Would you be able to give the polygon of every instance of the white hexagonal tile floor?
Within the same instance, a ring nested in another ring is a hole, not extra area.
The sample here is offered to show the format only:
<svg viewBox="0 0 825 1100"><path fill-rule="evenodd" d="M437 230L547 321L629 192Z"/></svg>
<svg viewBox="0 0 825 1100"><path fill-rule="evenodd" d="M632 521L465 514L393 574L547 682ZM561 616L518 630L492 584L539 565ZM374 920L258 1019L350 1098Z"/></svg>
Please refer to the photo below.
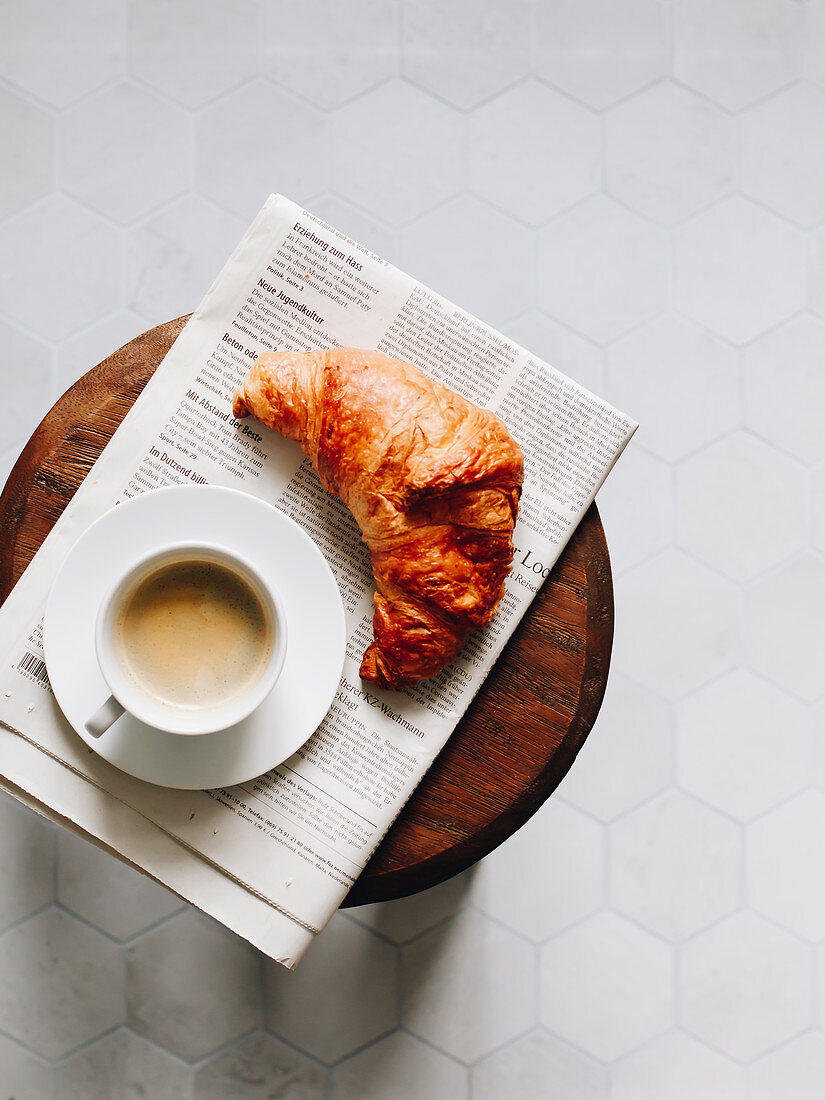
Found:
<svg viewBox="0 0 825 1100"><path fill-rule="evenodd" d="M123 83L95 94L64 114L61 129L61 176L63 187L68 194L119 223L129 223L179 195L190 185L190 122L183 111L151 92L132 83Z"/></svg>
<svg viewBox="0 0 825 1100"><path fill-rule="evenodd" d="M128 939L183 908L185 903L155 882L86 841L64 830L58 837L59 868L57 878L57 900L66 908L117 940Z"/></svg>
<svg viewBox="0 0 825 1100"><path fill-rule="evenodd" d="M7 445L22 445L34 430L50 406L53 392L52 373L52 354L45 344L0 320L0 381L4 394L1 422L4 440ZM24 388L18 384L21 373L28 379Z"/></svg>
<svg viewBox="0 0 825 1100"><path fill-rule="evenodd" d="M281 1097L287 1100L323 1100L328 1094L327 1071L270 1035L257 1033L201 1065L194 1074L193 1100L264 1100L266 1096Z"/></svg>
<svg viewBox="0 0 825 1100"><path fill-rule="evenodd" d="M350 101L396 74L397 62L398 15L394 5L377 0L356 0L344 6L330 6L321 0L307 0L295 5L266 4L261 7L260 48L262 71L276 83L300 95L322 109L329 110Z"/></svg>
<svg viewBox="0 0 825 1100"><path fill-rule="evenodd" d="M57 909L52 908L32 917L0 936L0 1030L47 1058L54 1059L62 1056L123 1022L122 966L118 949L102 935Z"/></svg>
<svg viewBox="0 0 825 1100"><path fill-rule="evenodd" d="M623 585L626 612L616 625L617 667L652 692L674 701L734 667L741 657L740 640L741 602L740 593L733 584L678 550L669 549L625 575Z"/></svg>
<svg viewBox="0 0 825 1100"><path fill-rule="evenodd" d="M825 656L825 642L820 627L825 611L825 563L820 556L809 555L798 559L753 586L745 595L744 631L745 635L745 656L749 665L768 679L804 700L812 702L825 695L825 683L822 678Z"/></svg>
<svg viewBox="0 0 825 1100"><path fill-rule="evenodd" d="M674 5L674 72L677 78L730 110L735 111L791 82L798 74L798 54L800 45L801 17L798 6L789 0L730 0L720 7L712 0L678 0Z"/></svg>
<svg viewBox="0 0 825 1100"><path fill-rule="evenodd" d="M258 82L246 86L208 107L195 117L194 185L196 190L248 224L271 192L280 191L302 204L325 190L328 182L327 121L316 109L268 83Z"/></svg>
<svg viewBox="0 0 825 1100"><path fill-rule="evenodd" d="M456 0L447 6L436 0L405 0L402 9L401 53L403 74L414 84L462 108L472 107L527 74L530 66L530 5L522 0Z"/></svg>
<svg viewBox="0 0 825 1100"><path fill-rule="evenodd" d="M817 461L825 457L825 441L816 411L825 399L825 381L821 367L825 350L825 323L811 317L800 317L753 343L744 353L744 423L752 431L804 462Z"/></svg>
<svg viewBox="0 0 825 1100"><path fill-rule="evenodd" d="M738 669L695 693L678 706L676 713L678 755L677 778L682 787L741 822L747 822L803 789L810 780L813 754L812 722L807 708L784 692L748 671Z"/></svg>
<svg viewBox="0 0 825 1100"><path fill-rule="evenodd" d="M680 1032L669 1032L622 1060L616 1067L613 1075L611 1100L683 1100L695 1100L700 1097L716 1100L747 1100L747 1084L744 1071L729 1060Z"/></svg>
<svg viewBox="0 0 825 1100"><path fill-rule="evenodd" d="M810 309L820 317L825 317L825 231L819 231L808 235L810 284Z"/></svg>
<svg viewBox="0 0 825 1100"><path fill-rule="evenodd" d="M597 722L581 751L575 765L558 787L558 795L603 822L607 822L656 796L670 785L673 774L673 749L668 708L662 701L615 671L610 678ZM621 784L615 780L629 758L634 762L632 775L623 776Z"/></svg>
<svg viewBox="0 0 825 1100"><path fill-rule="evenodd" d="M813 543L816 549L821 551L825 550L825 466L815 471L812 476L812 500L813 522Z"/></svg>
<svg viewBox="0 0 825 1100"><path fill-rule="evenodd" d="M583 1054L542 1031L537 1030L477 1064L472 1073L472 1100L524 1100L528 1097L542 1097L549 1087L566 1100L608 1100L608 1075L605 1069Z"/></svg>
<svg viewBox="0 0 825 1100"><path fill-rule="evenodd" d="M468 168L470 189L527 224L537 225L600 189L601 135L597 116L537 81L524 82L473 112L468 123Z"/></svg>
<svg viewBox="0 0 825 1100"><path fill-rule="evenodd" d="M0 1077L4 1089L10 1097L22 1100L40 1100L45 1097L51 1097L54 1092L54 1070L42 1060L8 1039L0 1036Z"/></svg>
<svg viewBox="0 0 825 1100"><path fill-rule="evenodd" d="M599 909L603 903L604 858L602 829L590 818L561 802L552 801L537 812L518 832L481 862L472 879L471 896L475 905L488 915L534 942L540 943Z"/></svg>
<svg viewBox="0 0 825 1100"><path fill-rule="evenodd" d="M326 1063L335 1062L393 1029L398 1022L397 959L393 949L366 929L343 915L336 915L295 973L289 973L274 962L266 962L265 1005L265 1025L273 1034ZM325 996L318 998L318 987L323 981Z"/></svg>
<svg viewBox="0 0 825 1100"><path fill-rule="evenodd" d="M608 397L620 408L633 408L641 424L633 440L667 461L676 461L735 428L741 420L741 379L738 355L730 346L679 317L668 316L661 318L614 343L606 352ZM671 370L685 380L682 385L663 389L661 382L664 370Z"/></svg>
<svg viewBox="0 0 825 1100"><path fill-rule="evenodd" d="M804 549L807 533L807 478L800 466L748 434L737 432L707 447L681 464L676 477L676 538L681 546L709 565L714 566L735 580L748 581Z"/></svg>
<svg viewBox="0 0 825 1100"><path fill-rule="evenodd" d="M260 1024L259 957L246 943L195 911L188 910L147 933L129 945L126 954L126 997L127 1023L135 1031L183 1059L194 1061L252 1030Z"/></svg>
<svg viewBox="0 0 825 1100"><path fill-rule="evenodd" d="M802 75L821 87L825 86L825 8L820 4L814 4L805 14L802 47Z"/></svg>
<svg viewBox="0 0 825 1100"><path fill-rule="evenodd" d="M0 88L0 141L4 150L14 150L12 170L4 172L0 178L0 218L6 217L48 194L54 185L54 124L52 118L43 110L27 102L19 95Z"/></svg>
<svg viewBox="0 0 825 1100"><path fill-rule="evenodd" d="M465 1096L467 1091L467 1071L450 1058L403 1031L397 1030L386 1038L339 1064L334 1073L336 1100L452 1100Z"/></svg>
<svg viewBox="0 0 825 1100"><path fill-rule="evenodd" d="M792 226L748 200L735 196L715 205L680 228L674 236L673 300L677 309L723 338L737 344L745 343L805 307L807 301L805 245L801 236Z"/></svg>
<svg viewBox="0 0 825 1100"><path fill-rule="evenodd" d="M734 910L741 903L742 887L740 871L742 839L741 830L720 814L679 793L672 793L614 823L610 831L610 870L609 897L612 905L620 912L671 941L680 941L711 925Z"/></svg>
<svg viewBox="0 0 825 1100"><path fill-rule="evenodd" d="M403 951L403 998L402 1021L409 1031L463 1062L471 1062L529 1030L536 1022L533 950L519 936L473 912L466 912L423 936Z"/></svg>
<svg viewBox="0 0 825 1100"><path fill-rule="evenodd" d="M25 329L27 335L50 341L59 341L98 321L116 309L120 300L121 264L121 245L119 229L74 201L54 195L15 218L0 224L0 253L8 260L0 269L0 309L9 320ZM43 309L44 297L48 300L48 309ZM40 402L41 415L47 411Z"/></svg>
<svg viewBox="0 0 825 1100"><path fill-rule="evenodd" d="M58 1100L109 1100L116 1096L151 1097L151 1100L188 1100L190 1075L188 1066L124 1027L78 1053L57 1069Z"/></svg>
<svg viewBox="0 0 825 1100"><path fill-rule="evenodd" d="M748 897L753 909L813 943L825 939L825 885L821 873L825 851L825 792L808 791L753 822L748 828L747 857Z"/></svg>
<svg viewBox="0 0 825 1100"><path fill-rule="evenodd" d="M254 0L233 0L231 7L212 0L179 0L172 6L160 0L130 0L128 7L128 40L127 63L130 74L188 108L197 108L249 80L256 73L258 41Z"/></svg>
<svg viewBox="0 0 825 1100"><path fill-rule="evenodd" d="M535 38L535 64L539 75L576 98L597 108L603 108L635 92L663 76L667 70L667 18L665 10L653 0L632 0L620 9L608 0L582 0L574 4L540 4L536 11Z"/></svg>
<svg viewBox="0 0 825 1100"><path fill-rule="evenodd" d="M198 305L204 284L209 285L231 254L246 227L243 219L227 212L200 196L189 195L129 231L126 248L126 293L130 309L155 325L190 312Z"/></svg>
<svg viewBox="0 0 825 1100"><path fill-rule="evenodd" d="M679 964L680 1022L686 1030L715 1049L741 1062L751 1061L808 1029L812 1024L813 979L810 952L797 938L749 912L740 912L696 937L681 948Z"/></svg>
<svg viewBox="0 0 825 1100"><path fill-rule="evenodd" d="M461 147L462 130L461 119L457 112L417 89L400 81L392 81L366 94L337 113L332 137L333 189L356 205L394 224L403 224L459 191L462 168ZM382 135L380 145L373 140L376 132ZM403 128L396 121L404 118Z"/></svg>
<svg viewBox="0 0 825 1100"><path fill-rule="evenodd" d="M605 912L552 940L542 948L540 966L540 1018L545 1027L582 1050L604 1061L615 1060L671 1026L673 1009L673 962L671 950L660 940L613 913Z"/></svg>
<svg viewBox="0 0 825 1100"><path fill-rule="evenodd" d="M812 226L825 219L825 197L815 181L825 172L825 152L819 144L810 141L809 134L822 131L825 126L825 91L802 85L797 85L746 112L742 120L742 191L795 222L804 226Z"/></svg>
<svg viewBox="0 0 825 1100"><path fill-rule="evenodd" d="M722 198L733 189L736 169L735 131L731 120L721 111L698 96L671 83L662 81L605 114L605 162L607 191L634 209L664 225L674 225L715 200Z"/></svg>
<svg viewBox="0 0 825 1100"><path fill-rule="evenodd" d="M32 914L52 901L54 889L54 832L50 825L31 811L25 809L8 796L0 796L0 929L7 929L23 918Z"/></svg>
<svg viewBox="0 0 825 1100"><path fill-rule="evenodd" d="M56 5L49 0L36 0L22 5L13 0L5 0L0 9L0 22L4 29L0 52L0 75L27 92L58 108L66 106L121 74L125 51L125 5L104 0L72 0Z"/></svg>
<svg viewBox="0 0 825 1100"><path fill-rule="evenodd" d="M587 200L554 222L540 233L539 304L547 314L600 343L606 343L663 312L667 305L668 249L661 232L649 223L608 198L598 196Z"/></svg>
<svg viewBox="0 0 825 1100"><path fill-rule="evenodd" d="M809 1032L778 1050L753 1063L748 1072L749 1100L777 1100L781 1097L793 1097L797 1100L817 1100L822 1090L822 1082L825 1077L825 1036L816 1032Z"/></svg>

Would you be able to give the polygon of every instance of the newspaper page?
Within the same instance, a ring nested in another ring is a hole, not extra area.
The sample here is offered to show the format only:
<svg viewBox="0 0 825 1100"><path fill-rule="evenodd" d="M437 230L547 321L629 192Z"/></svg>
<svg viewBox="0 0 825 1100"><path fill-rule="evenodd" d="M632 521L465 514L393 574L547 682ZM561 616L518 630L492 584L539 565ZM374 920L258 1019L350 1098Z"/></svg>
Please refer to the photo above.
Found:
<svg viewBox="0 0 825 1100"><path fill-rule="evenodd" d="M121 854L288 966L293 966L334 912L458 721L637 425L633 421L503 336L289 200L271 196L0 612L0 772L7 787ZM230 789L180 792L144 783L115 769L89 750L65 720L49 688L41 642L41 620L50 585L66 552L93 521L118 502L174 483L235 486L276 506L300 524L320 548L338 580L347 616L347 653L343 676L331 708L314 735L288 760L255 780ZM471 636L457 660L439 675L401 694L382 691L359 680L360 657L371 639L373 580L367 552L353 517L340 501L326 493L300 448L253 421L233 418L231 397L257 355L264 349L312 350L344 345L372 348L412 362L466 397L499 413L525 452L525 483L514 541L517 553L502 602L490 627Z"/></svg>

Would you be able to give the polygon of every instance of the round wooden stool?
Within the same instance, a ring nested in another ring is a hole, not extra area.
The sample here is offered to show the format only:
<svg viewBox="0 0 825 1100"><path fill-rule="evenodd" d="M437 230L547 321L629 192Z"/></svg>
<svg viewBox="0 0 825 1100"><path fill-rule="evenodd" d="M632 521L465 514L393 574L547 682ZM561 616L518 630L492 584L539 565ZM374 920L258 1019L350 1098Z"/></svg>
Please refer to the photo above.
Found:
<svg viewBox="0 0 825 1100"><path fill-rule="evenodd" d="M472 865L518 829L545 801L569 769L596 718L606 686L613 634L612 578L604 533L596 507L592 505L459 725L361 875L344 904L350 906L406 896L432 886ZM33 435L11 473L0 500L0 602L4 600L187 321L184 316L138 336L80 379L53 407Z"/></svg>

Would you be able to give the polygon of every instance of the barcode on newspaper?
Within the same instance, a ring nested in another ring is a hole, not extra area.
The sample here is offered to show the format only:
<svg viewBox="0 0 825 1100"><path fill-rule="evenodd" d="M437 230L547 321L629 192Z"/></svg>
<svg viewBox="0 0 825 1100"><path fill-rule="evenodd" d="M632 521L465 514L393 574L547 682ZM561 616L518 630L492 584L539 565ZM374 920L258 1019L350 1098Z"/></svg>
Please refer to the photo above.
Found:
<svg viewBox="0 0 825 1100"><path fill-rule="evenodd" d="M45 661L33 653L26 651L19 662L17 668L28 675L32 679L50 690L50 688Z"/></svg>

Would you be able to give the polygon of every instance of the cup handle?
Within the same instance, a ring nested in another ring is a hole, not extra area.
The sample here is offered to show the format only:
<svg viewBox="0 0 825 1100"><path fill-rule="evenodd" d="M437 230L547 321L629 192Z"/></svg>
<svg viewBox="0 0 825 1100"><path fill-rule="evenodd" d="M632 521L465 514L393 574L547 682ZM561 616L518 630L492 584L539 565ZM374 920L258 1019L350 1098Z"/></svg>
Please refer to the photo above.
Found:
<svg viewBox="0 0 825 1100"><path fill-rule="evenodd" d="M111 695L93 715L85 721L85 728L90 735L96 738L100 736L125 712L125 708Z"/></svg>

